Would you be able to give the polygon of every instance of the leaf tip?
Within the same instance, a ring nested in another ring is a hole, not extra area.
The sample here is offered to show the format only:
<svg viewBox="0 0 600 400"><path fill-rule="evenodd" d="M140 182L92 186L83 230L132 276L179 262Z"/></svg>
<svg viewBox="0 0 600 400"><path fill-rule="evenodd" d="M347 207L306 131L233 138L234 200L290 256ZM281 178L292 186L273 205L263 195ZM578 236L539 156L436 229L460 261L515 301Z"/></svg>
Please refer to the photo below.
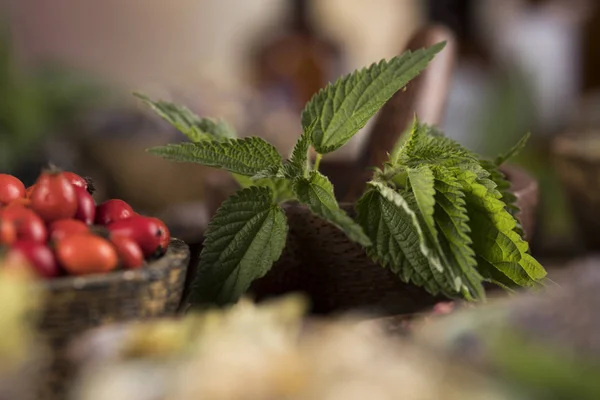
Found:
<svg viewBox="0 0 600 400"><path fill-rule="evenodd" d="M436 51L437 52L441 51L447 45L447 41L445 40L444 40L437 43L430 47Z"/></svg>
<svg viewBox="0 0 600 400"><path fill-rule="evenodd" d="M153 146L155 147L152 147L145 149L145 153L146 152L150 154L158 154L158 150L162 147L158 146Z"/></svg>
<svg viewBox="0 0 600 400"><path fill-rule="evenodd" d="M145 102L150 101L150 99L146 94L136 91L135 91L131 93L133 94L132 95L137 98Z"/></svg>

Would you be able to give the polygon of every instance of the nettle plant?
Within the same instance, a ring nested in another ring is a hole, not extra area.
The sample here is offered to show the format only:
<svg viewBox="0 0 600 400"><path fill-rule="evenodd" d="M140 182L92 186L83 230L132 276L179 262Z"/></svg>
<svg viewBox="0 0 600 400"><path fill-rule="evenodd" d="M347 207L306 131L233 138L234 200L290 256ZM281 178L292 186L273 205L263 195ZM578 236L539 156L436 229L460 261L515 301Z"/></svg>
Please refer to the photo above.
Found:
<svg viewBox="0 0 600 400"><path fill-rule="evenodd" d="M516 218L515 196L508 191L510 185L499 169L500 165L524 145L526 137L506 155L492 161L482 159L434 129L415 120L407 141L394 149L383 169L377 169L364 194L356 204L356 222L341 209L335 197L332 182L318 170L321 156L334 151L347 143L390 98L423 70L446 43L442 42L429 48L403 54L347 75L318 92L305 107L301 120L303 131L289 158L284 160L273 145L258 137L238 138L232 128L223 121L197 117L187 108L163 101L153 101L144 95L136 94L156 112L186 135L191 141L151 148L149 152L173 161L197 163L230 171L242 188L223 203L210 222L190 299L192 303L226 304L238 300L248 289L253 281L265 275L281 255L285 245L288 227L282 203L293 201L306 206L315 214L345 232L348 238L362 245L370 257L383 266L391 269L402 280L423 287L431 293L476 300L485 298L484 281L494 282L506 288L518 286L538 286L547 273L530 254L520 226ZM318 153L313 164L308 156L310 146Z"/></svg>

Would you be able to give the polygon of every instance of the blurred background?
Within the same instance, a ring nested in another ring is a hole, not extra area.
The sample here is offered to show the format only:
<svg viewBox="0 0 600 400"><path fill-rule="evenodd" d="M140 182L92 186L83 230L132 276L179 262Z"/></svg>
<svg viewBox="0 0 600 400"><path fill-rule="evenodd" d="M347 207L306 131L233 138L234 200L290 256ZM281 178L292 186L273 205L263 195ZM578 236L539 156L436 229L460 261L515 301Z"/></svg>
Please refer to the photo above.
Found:
<svg viewBox="0 0 600 400"><path fill-rule="evenodd" d="M134 91L185 104L201 116L221 117L230 122L241 135L262 135L287 155L300 133L300 113L306 101L321 87L350 71L399 54L416 30L431 23L445 24L455 34L457 52L442 127L450 137L485 155L493 156L507 149L527 132L533 133L528 148L513 162L527 169L538 181L541 191L537 229L533 244L537 256L565 257L581 251L581 237L587 236L574 210L581 209L573 199L590 194L571 194L557 170L555 138L593 132L599 124L600 48L600 3L592 0L312 0L126 0L1 0L0 75L0 170L17 175L28 185L49 161L95 179L101 197L121 197L140 210L203 223L226 194L234 190L225 175L196 165L172 164L144 153L146 147L181 140L182 136L148 112L130 94ZM346 146L328 158L352 162L358 155L373 124L369 125Z"/></svg>

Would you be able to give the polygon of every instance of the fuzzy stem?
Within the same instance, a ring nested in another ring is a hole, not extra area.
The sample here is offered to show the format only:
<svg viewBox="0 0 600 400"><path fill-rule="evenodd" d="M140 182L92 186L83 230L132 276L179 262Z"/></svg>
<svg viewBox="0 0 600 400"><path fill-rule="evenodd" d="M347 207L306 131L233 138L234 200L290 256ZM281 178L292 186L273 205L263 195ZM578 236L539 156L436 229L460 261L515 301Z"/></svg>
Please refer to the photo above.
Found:
<svg viewBox="0 0 600 400"><path fill-rule="evenodd" d="M316 158L313 169L317 171L318 171L322 156L322 154L318 153L316 154Z"/></svg>

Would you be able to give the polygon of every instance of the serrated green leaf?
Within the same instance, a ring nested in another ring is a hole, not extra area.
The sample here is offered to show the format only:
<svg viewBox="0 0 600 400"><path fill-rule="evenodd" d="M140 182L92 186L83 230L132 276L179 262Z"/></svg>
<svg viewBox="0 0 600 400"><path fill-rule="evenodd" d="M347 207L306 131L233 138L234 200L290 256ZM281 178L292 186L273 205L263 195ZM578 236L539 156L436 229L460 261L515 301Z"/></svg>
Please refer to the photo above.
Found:
<svg viewBox="0 0 600 400"><path fill-rule="evenodd" d="M241 139L229 139L223 142L211 141L203 141L196 143L169 144L169 145L150 148L149 152L171 161L196 163L226 170L240 175L253 176L269 171L275 171L281 167L282 159L274 146L259 137L248 137Z"/></svg>
<svg viewBox="0 0 600 400"><path fill-rule="evenodd" d="M398 139L395 144L390 155L389 160L386 166L388 167L392 167L398 164L399 159L400 155L408 141L410 137L414 134L414 130L419 128L419 126L416 115L413 122Z"/></svg>
<svg viewBox="0 0 600 400"><path fill-rule="evenodd" d="M539 262L529 253L528 247L527 250L523 251L520 266L524 269L531 279L533 279L540 283L544 283L543 281L541 282L540 281L547 276L547 272ZM528 246L527 242L523 241L521 242Z"/></svg>
<svg viewBox="0 0 600 400"><path fill-rule="evenodd" d="M468 216L462 188L456 179L447 170L437 167L434 171L435 179L435 210L434 217L439 235L440 245L446 254L451 267L461 279L471 297L478 299L486 298L482 284L483 278L477 270L477 262L472 245Z"/></svg>
<svg viewBox="0 0 600 400"><path fill-rule="evenodd" d="M190 296L191 304L214 303L225 304L237 301L246 291L253 281L265 275L280 256L285 245L288 229L284 211L272 201L273 195L268 187L253 187L241 190L224 202L210 222L201 254L197 275Z"/></svg>
<svg viewBox="0 0 600 400"><path fill-rule="evenodd" d="M315 122L312 125L306 128L294 147L289 160L284 163L283 174L287 177L293 179L302 176L307 176L310 169L308 154L312 139L312 132L316 124Z"/></svg>
<svg viewBox="0 0 600 400"><path fill-rule="evenodd" d="M423 219L425 223L425 227L431 237L433 242L437 244L437 232L435 226L434 216L435 202L435 195L436 193L434 187L435 184L433 172L427 165L423 164L414 168L407 168L407 174L411 189L414 195Z"/></svg>
<svg viewBox="0 0 600 400"><path fill-rule="evenodd" d="M195 143L206 140L213 140L222 141L235 138L237 133L225 122L221 120L214 121L207 118L201 118L186 107L165 101L153 101L148 96L138 93L133 94L140 99L154 111L158 115L175 127L179 131L187 136L189 140Z"/></svg>
<svg viewBox="0 0 600 400"><path fill-rule="evenodd" d="M330 222L346 233L347 237L359 243L364 246L370 246L371 242L361 227L340 208L334 194L333 186L327 177L316 171L311 171L308 178L300 177L295 180L294 185L294 189L296 196L300 202L306 205L313 213Z"/></svg>
<svg viewBox="0 0 600 400"><path fill-rule="evenodd" d="M367 184L375 189L376 189L381 196L396 207L400 209L410 217L411 222L418 234L419 239L418 243L421 251L428 259L431 265L437 272L442 273L444 269L438 255L429 247L429 243L425 240L420 218L415 211L419 209L414 195L412 192L395 190L381 182L372 181Z"/></svg>
<svg viewBox="0 0 600 400"><path fill-rule="evenodd" d="M511 185L503 172L498 167L495 163L488 160L481 160L480 163L485 170L489 172L489 178L496 184L496 188L501 194L501 200L505 203L506 209L516 220L517 224L515 231L524 239L524 232L521 223L517 217L520 212L520 209L517 205L517 197L511 190Z"/></svg>
<svg viewBox="0 0 600 400"><path fill-rule="evenodd" d="M281 179L285 178L283 171L283 166L281 162L280 162L258 172L251 177L255 180L266 179Z"/></svg>
<svg viewBox="0 0 600 400"><path fill-rule="evenodd" d="M457 142L445 136L435 128L419 122L415 119L409 138L397 156L395 164L412 167L418 166L424 163L431 165L439 165L449 167L461 166L463 168L469 169L479 167L479 157L474 153L466 149Z"/></svg>
<svg viewBox="0 0 600 400"><path fill-rule="evenodd" d="M367 249L367 253L377 262L383 266L387 266L405 282L421 286L434 295L442 293L449 297L455 297L457 293L452 282L443 275L443 269L439 260L433 250L428 248L418 218L412 208L416 209L416 202L407 192L402 195L380 182L369 182L369 188L356 204L357 220L371 239L373 245ZM406 200L403 195L409 196Z"/></svg>
<svg viewBox="0 0 600 400"><path fill-rule="evenodd" d="M473 242L473 248L476 254L515 283L522 286L534 286L545 277L546 273L542 266L528 254L529 249L528 245L515 230L517 225L514 217L505 209L505 205L501 200L502 195L498 192L489 189L493 182L482 183L485 179L480 178L472 171L460 171L458 178L464 190Z"/></svg>
<svg viewBox="0 0 600 400"><path fill-rule="evenodd" d="M408 51L401 55L392 59L388 62L382 61L341 78L333 84L329 85L314 96L306 106L302 114L302 126L306 132L310 126L314 126L312 133L312 146L321 154L329 153L339 148L354 136L383 105L399 90L422 71L439 51L446 45L444 41L428 48L412 52Z"/></svg>
<svg viewBox="0 0 600 400"><path fill-rule="evenodd" d="M495 161L496 166L500 166L509 159L515 156L522 151L525 147L530 136L530 133L527 133L506 153L498 156Z"/></svg>
<svg viewBox="0 0 600 400"><path fill-rule="evenodd" d="M456 291L466 291L467 297L472 298L473 296L478 297L483 291L479 293L473 293L471 288L464 287L461 268L455 263L450 261L446 254L448 249L442 246L442 242L447 243L439 240L436 223L434 218L436 193L435 186L435 181L433 172L427 165L423 164L414 168L407 168L407 176L410 183L410 189L413 193L420 216L425 230L424 235L429 245L437 254L445 270L445 275L449 282L452 282Z"/></svg>
<svg viewBox="0 0 600 400"><path fill-rule="evenodd" d="M413 191L419 207L420 217L427 229L427 238L431 247L437 251L444 266L453 272L466 286L467 292L477 297L483 295L481 280L495 281L505 285L535 286L544 277L545 271L528 252L528 245L522 238L522 229L514 216L518 211L514 194L510 190L510 185L503 174L493 162L482 160L474 153L466 149L458 143L446 137L437 129L420 123L415 119L407 141L391 158L382 175L383 179ZM427 169L433 170L435 195L433 203L431 199L431 177ZM435 210L433 217L435 224L432 229L431 212L432 206ZM517 145L509 154L521 146Z"/></svg>
<svg viewBox="0 0 600 400"><path fill-rule="evenodd" d="M477 255L478 269L484 278L495 283L499 283L501 287L515 288L515 283L520 286L531 287L533 284L530 278L524 270L515 262L506 262L502 264L503 268L510 272L507 274L495 265L491 263L481 255ZM507 276L512 274L512 277Z"/></svg>
<svg viewBox="0 0 600 400"><path fill-rule="evenodd" d="M293 181L285 178L270 178L254 179L248 176L233 174L234 177L238 183L242 188L247 188L253 186L269 187L273 193L274 201L278 203L289 200L295 199L295 195L293 191Z"/></svg>
<svg viewBox="0 0 600 400"><path fill-rule="evenodd" d="M283 167L283 175L291 179L303 176L307 176L309 169L309 162L308 153L311 141L311 133L310 130L301 135L294 147L289 160L286 160Z"/></svg>

